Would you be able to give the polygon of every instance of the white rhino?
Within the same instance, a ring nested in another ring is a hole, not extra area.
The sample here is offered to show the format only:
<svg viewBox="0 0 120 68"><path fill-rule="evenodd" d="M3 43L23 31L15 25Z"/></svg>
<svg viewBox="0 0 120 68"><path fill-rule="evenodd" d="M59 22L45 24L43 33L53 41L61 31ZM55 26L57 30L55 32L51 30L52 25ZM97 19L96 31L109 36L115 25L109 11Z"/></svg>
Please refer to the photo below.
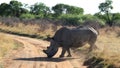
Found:
<svg viewBox="0 0 120 68"><path fill-rule="evenodd" d="M64 27L60 29L55 33L55 34L51 40L50 42L50 46L46 48L48 49L47 50L43 50L44 53L47 54L48 57L50 58L54 56L58 50L59 47L62 47L62 51L60 57L64 57L65 52L67 51L68 53L68 57L71 57L70 48L74 47L75 48L81 47L82 46L86 44L87 42L90 46L89 51L90 51L94 50L92 49L96 47L95 43L98 35L98 30L97 32L94 28L90 27L85 27L71 28Z"/></svg>

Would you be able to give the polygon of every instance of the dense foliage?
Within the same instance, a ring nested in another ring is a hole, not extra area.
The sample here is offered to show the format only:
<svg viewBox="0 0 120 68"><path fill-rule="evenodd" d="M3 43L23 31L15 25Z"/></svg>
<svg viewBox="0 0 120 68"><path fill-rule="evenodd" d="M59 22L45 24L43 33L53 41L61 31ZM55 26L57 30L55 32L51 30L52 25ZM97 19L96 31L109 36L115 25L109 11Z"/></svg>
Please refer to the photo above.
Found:
<svg viewBox="0 0 120 68"><path fill-rule="evenodd" d="M22 19L49 19L57 21L61 20L65 25L79 25L86 21L87 20L96 20L100 22L100 24L104 25L107 24L110 26L115 25L120 25L120 19L119 21L120 17L120 13L110 13L110 10L113 9L112 2L111 0L107 0L103 3L99 3L101 4L97 7L100 9L100 12L93 14L95 15L88 14L84 14L84 10L83 8L69 5L60 3L61 4L56 4L55 6L51 7L51 8L47 6L43 3L35 3L35 4L30 6L26 4L22 4L22 3L16 0L11 0L8 4L6 3L1 3L0 6L0 16L3 17L8 17L8 18L12 17L16 17Z"/></svg>

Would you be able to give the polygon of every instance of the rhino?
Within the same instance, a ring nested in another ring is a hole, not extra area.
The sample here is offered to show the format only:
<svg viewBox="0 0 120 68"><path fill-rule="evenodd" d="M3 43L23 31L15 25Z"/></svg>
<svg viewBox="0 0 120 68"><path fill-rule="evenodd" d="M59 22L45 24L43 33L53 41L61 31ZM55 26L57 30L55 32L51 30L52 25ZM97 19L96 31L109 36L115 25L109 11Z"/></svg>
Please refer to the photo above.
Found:
<svg viewBox="0 0 120 68"><path fill-rule="evenodd" d="M70 50L70 48L77 48L82 46L86 44L87 42L90 46L89 51L90 52L94 49L92 48L97 48L96 44L95 46L96 39L97 41L98 31L96 30L92 27L83 27L71 28L64 27L60 28L59 30L57 30L55 34L52 38L50 42L50 46L46 48L48 49L47 50L43 50L44 53L47 54L47 57L50 58L54 56L57 52L59 47L62 47L62 51L60 56L58 57L64 57L64 55L67 51L68 54L67 57L71 57L72 56Z"/></svg>

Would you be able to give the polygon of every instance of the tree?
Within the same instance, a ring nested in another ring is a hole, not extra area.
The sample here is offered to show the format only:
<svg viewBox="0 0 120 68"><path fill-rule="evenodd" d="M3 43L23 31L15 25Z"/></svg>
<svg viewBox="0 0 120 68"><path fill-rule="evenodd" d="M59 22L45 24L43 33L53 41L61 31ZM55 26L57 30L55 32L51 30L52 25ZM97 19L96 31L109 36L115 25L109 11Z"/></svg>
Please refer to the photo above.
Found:
<svg viewBox="0 0 120 68"><path fill-rule="evenodd" d="M62 15L63 14L71 14L76 15L83 14L84 11L83 8L78 7L74 6L72 6L64 4L56 4L56 5L52 7L52 11L53 10L55 15L58 16Z"/></svg>
<svg viewBox="0 0 120 68"><path fill-rule="evenodd" d="M22 3L14 0L12 0L12 2L11 0L9 4L4 3L0 4L0 15L3 16L8 16L19 17L21 14L26 13L29 11L27 9L22 7L24 5Z"/></svg>
<svg viewBox="0 0 120 68"><path fill-rule="evenodd" d="M22 5L23 7L22 3L14 0L12 0L11 2L10 0L9 6L10 4L11 9L10 7L11 11L12 16L19 17L21 13L22 9Z"/></svg>
<svg viewBox="0 0 120 68"><path fill-rule="evenodd" d="M78 7L74 6L68 6L67 9L66 14L75 14L76 15L83 14L84 11L83 8Z"/></svg>
<svg viewBox="0 0 120 68"><path fill-rule="evenodd" d="M65 12L66 10L65 6L68 6L64 4L58 4L54 6L53 5L52 9L54 12L55 16L58 16Z"/></svg>
<svg viewBox="0 0 120 68"><path fill-rule="evenodd" d="M5 3L1 3L3 4L0 4L0 15L3 16L9 16L10 14L10 8L9 4Z"/></svg>
<svg viewBox="0 0 120 68"><path fill-rule="evenodd" d="M111 20L115 26L116 24L119 25L120 25L120 13L113 13L112 15L112 19Z"/></svg>
<svg viewBox="0 0 120 68"><path fill-rule="evenodd" d="M107 0L103 3L100 3L99 7L100 11L101 12L102 12L106 14L106 23L110 26L114 25L113 24L111 20L112 17L110 17L110 12L113 8L112 4L112 0Z"/></svg>
<svg viewBox="0 0 120 68"><path fill-rule="evenodd" d="M45 4L41 3L36 3L30 7L31 11L29 11L33 14L38 15L43 18L43 17L47 17L48 14L49 16L50 11L49 6L48 8Z"/></svg>

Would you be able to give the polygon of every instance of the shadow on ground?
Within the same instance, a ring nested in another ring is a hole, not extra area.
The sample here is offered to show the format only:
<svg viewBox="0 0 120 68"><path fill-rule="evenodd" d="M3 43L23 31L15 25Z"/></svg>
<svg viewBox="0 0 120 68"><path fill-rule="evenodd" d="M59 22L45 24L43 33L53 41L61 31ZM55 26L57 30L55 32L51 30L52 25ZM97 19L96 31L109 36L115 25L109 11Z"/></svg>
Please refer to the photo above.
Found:
<svg viewBox="0 0 120 68"><path fill-rule="evenodd" d="M53 58L41 57L34 57L30 58L17 58L12 60L16 60L29 61L41 61L54 62L61 62L67 60L78 59L80 58Z"/></svg>

